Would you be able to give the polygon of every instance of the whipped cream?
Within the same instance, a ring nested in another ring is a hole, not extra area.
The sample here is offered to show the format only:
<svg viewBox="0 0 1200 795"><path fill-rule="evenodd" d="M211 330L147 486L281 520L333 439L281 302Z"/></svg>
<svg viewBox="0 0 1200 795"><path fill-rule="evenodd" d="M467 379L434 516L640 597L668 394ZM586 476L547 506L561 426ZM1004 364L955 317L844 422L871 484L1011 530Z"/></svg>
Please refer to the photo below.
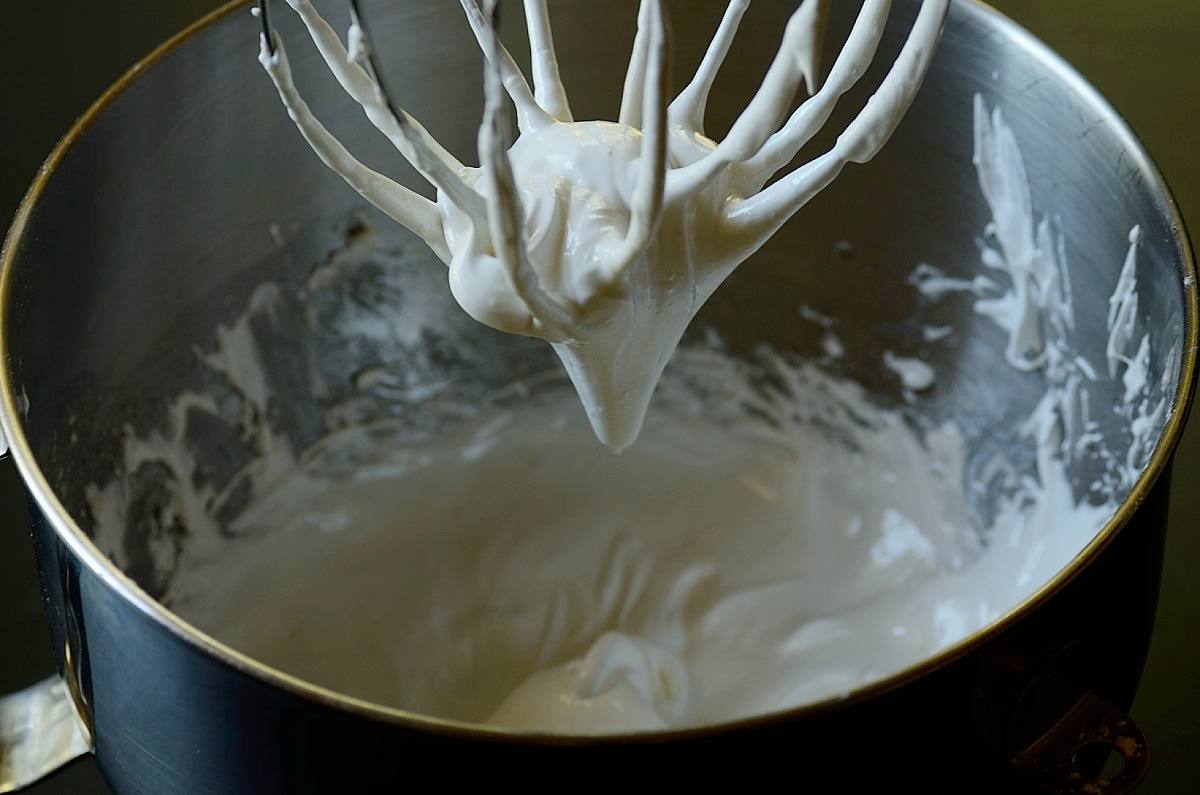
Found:
<svg viewBox="0 0 1200 795"><path fill-rule="evenodd" d="M559 379L464 424L423 437L382 424L352 426L324 438L286 471L267 465L255 474L254 496L226 527L194 532L181 554L168 537L158 541L163 567L173 571L164 600L181 615L247 655L338 691L428 715L519 729L580 734L653 730L755 715L840 695L920 660L1001 616L1069 561L1111 513L1113 504L1077 502L1058 462L1035 478L1017 478L986 528L971 524L964 438L953 424L919 432L897 411L879 409L860 388L764 350L754 363L740 362L713 342L682 346L648 415L643 441L617 459L596 444L567 386ZM93 510L114 540L126 524L124 480L92 493ZM136 458L180 446L142 437L129 443ZM122 559L129 548L101 540ZM763 377L784 387L762 391Z"/></svg>
<svg viewBox="0 0 1200 795"><path fill-rule="evenodd" d="M704 115L711 88L750 0L732 0L692 82L671 102L666 95L670 27L663 0L643 0L618 121L575 121L559 73L545 0L525 0L536 90L531 89L474 0L460 1L488 62L484 119L479 138L480 168L466 167L449 154L405 111L392 108L374 77L363 30L355 18L348 50L308 0L289 0L340 84L439 193L434 203L362 165L320 124L295 87L282 42L263 38L260 59L300 131L324 162L372 203L419 236L448 265L452 295L473 318L502 331L539 337L551 343L572 380L599 440L618 452L635 441L655 386L692 317L725 279L804 205L833 181L848 163L867 163L882 148L908 109L929 66L950 0L924 0L908 41L877 91L828 152L763 188L827 122L838 100L859 81L876 54L890 10L890 0L867 0L824 84L816 80L826 10L824 0L804 0L787 24L779 51L760 88L726 137L718 143L704 135ZM521 135L509 148L504 139L502 89L516 106ZM803 85L811 97L788 117L794 96Z"/></svg>

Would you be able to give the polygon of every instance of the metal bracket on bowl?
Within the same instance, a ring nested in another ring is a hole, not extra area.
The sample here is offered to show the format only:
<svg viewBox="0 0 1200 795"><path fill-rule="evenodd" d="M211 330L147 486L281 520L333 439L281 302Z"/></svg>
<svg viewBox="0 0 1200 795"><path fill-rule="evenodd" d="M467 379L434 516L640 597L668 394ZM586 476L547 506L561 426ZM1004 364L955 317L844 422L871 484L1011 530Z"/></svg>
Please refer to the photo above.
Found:
<svg viewBox="0 0 1200 795"><path fill-rule="evenodd" d="M1150 744L1136 722L1092 693L1087 691L1063 717L1030 746L1013 759L1012 765L1027 782L1045 792L1093 795L1121 795L1132 792L1144 779L1150 769ZM1117 770L1105 765L1107 759L1121 767Z"/></svg>
<svg viewBox="0 0 1200 795"><path fill-rule="evenodd" d="M60 548L59 564L65 603L61 676L55 675L21 691L11 694L0 694L0 795L22 790L93 750L93 723L88 701L90 685L86 665L78 577Z"/></svg>
<svg viewBox="0 0 1200 795"><path fill-rule="evenodd" d="M0 793L14 792L32 784L92 750L90 740L80 720L71 694L62 678L54 676L24 690L10 695L0 696Z"/></svg>

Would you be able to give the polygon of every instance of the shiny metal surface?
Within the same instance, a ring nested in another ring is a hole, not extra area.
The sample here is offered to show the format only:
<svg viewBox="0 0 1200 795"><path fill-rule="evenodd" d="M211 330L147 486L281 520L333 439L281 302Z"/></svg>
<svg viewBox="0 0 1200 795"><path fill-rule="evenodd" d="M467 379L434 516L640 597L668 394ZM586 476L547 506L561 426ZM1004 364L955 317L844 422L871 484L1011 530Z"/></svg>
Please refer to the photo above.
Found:
<svg viewBox="0 0 1200 795"><path fill-rule="evenodd" d="M20 692L0 697L0 793L8 793L23 789L90 751L92 746L76 713L67 685L61 677L54 676Z"/></svg>
<svg viewBox="0 0 1200 795"><path fill-rule="evenodd" d="M129 692L116 672L143 669L114 632L113 615L144 645L136 653L156 660L175 659L171 675L207 683L203 705L173 678L153 679L155 696L180 713L208 716L234 691L256 732L279 723L254 717L307 704L330 728L351 719L395 724L409 743L463 731L336 696L263 668L191 630L106 564L75 527L81 486L107 463L105 450L132 406L164 396L185 376L161 345L204 334L246 287L268 276L294 276L308 266L303 256L280 262L265 231L269 223L338 218L354 204L307 153L248 64L254 30L241 15L224 17L163 57L92 117L61 151L13 230L5 272L6 430L14 431L15 455L46 518L39 532L44 578L51 546L62 543L79 586L79 621L88 629L90 691ZM799 352L816 343L791 323L798 295L822 311L864 318L856 335L888 345L912 338L903 325L913 305L896 297L915 256L951 263L972 245L987 216L963 164L969 157L969 98L976 89L1003 103L1035 166L1035 192L1048 205L1072 208L1064 217L1073 261L1093 263L1107 273L1119 266L1120 242L1133 222L1147 229L1144 305L1156 320L1157 341L1188 337L1175 413L1149 471L1107 533L1079 561L1086 564L1132 515L1168 462L1190 396L1195 344L1194 285L1182 286L1192 269L1177 217L1155 171L1116 115L1068 69L1020 32L976 6L959 4L929 84L895 141L878 164L852 173L731 282L706 319L746 345L779 333ZM468 35L450 4L414 3L378 22L378 38L402 42L391 66L408 104L458 155L469 155L479 106L478 63L456 53L445 71L429 72L432 51L457 53ZM954 375L944 397L929 405L931 417L963 405L984 407L973 426L980 439L1001 438L1013 412L1036 397L1037 383L1005 383L1000 402L989 360L999 342L980 329L938 364ZM618 42L628 41L633 17L581 6L559 25L580 45L562 66L585 115L614 104ZM128 782L140 776L151 791L171 791L175 755L199 741L194 735L176 747L158 719L161 748L138 755L124 745L139 718L106 714L97 698L98 754L109 775ZM336 131L377 163L394 163L343 105L309 52L294 56L296 70ZM720 92L734 97L760 73L768 55L745 43ZM923 667L858 694L854 704L911 683L983 642L980 636ZM680 17L680 59L692 59L718 8ZM1111 279L1095 278L1081 285L1081 302L1094 308L1107 300ZM874 361L851 361L848 371L888 397ZM63 440L63 418L81 412L90 419L81 442ZM779 30L779 8L761 15L750 42ZM830 254L843 238L856 241L856 262L839 264ZM282 742L277 736L249 743L228 766ZM776 720L811 718L834 706L777 715ZM1102 336L1101 312L1086 315L1097 344ZM314 256L331 243L315 234L306 244ZM28 394L32 410L18 419L17 396ZM895 187L886 197L871 192L876 179ZM193 727L207 742L220 742L211 727ZM727 121L738 108L715 105L716 115ZM743 320L746 305L756 306L753 328ZM82 447L98 453L86 461L73 452ZM949 229L925 221L955 217ZM1162 368L1169 345L1157 344ZM1016 621L1013 613L989 633Z"/></svg>

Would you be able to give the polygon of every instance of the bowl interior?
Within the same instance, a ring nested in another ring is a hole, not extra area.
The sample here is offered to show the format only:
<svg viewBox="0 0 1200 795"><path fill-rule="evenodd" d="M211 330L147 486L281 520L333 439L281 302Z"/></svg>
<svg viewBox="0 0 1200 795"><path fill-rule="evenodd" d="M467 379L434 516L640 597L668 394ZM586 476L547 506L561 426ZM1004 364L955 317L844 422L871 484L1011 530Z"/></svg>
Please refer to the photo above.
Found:
<svg viewBox="0 0 1200 795"><path fill-rule="evenodd" d="M221 525L252 495L236 495L243 472L264 454L245 424L262 421L300 452L343 425L386 418L421 432L450 421L421 388L446 381L456 401L481 403L506 385L554 368L549 350L539 342L501 335L466 318L448 293L444 268L418 241L371 212L309 153L255 63L256 27L240 12L218 19L149 66L82 129L43 186L12 252L4 325L9 382L22 407L21 429L49 486L85 533L97 524L88 491L122 471L129 478L129 519L122 535L98 540L152 596L164 595L189 529L162 518L176 473L167 462L132 458L126 440L160 437L189 452L196 482L227 494ZM1005 364L1006 334L961 293L930 301L911 281L919 264L932 264L953 279L989 275L1005 291L1011 282L981 263L981 243L993 218L973 166L976 97L1001 110L1024 155L1035 214L1057 230L1073 287L1074 320L1066 352L1092 364L1087 389L1100 447L1123 459L1132 442L1125 381L1105 370L1109 310L1135 226L1141 228L1134 337L1147 339L1151 379L1144 394L1154 443L1175 408L1192 294L1188 257L1171 203L1149 161L1112 110L1073 73L1012 25L977 4L957 3L926 86L893 140L874 163L849 170L730 278L696 320L694 337L717 334L729 355L752 363L763 346L861 384L876 405L902 413L915 428L930 429L952 420L963 429L968 451L965 478L977 478L999 454L1020 467L1034 467L1034 449L1021 429L1047 391L1046 371L1022 372ZM481 102L481 61L454 3L422 0L380 7L371 17L382 59L403 102L456 155L470 163ZM635 19L633 1L620 4L561 4L553 10L563 72L578 118L612 116ZM340 92L290 14L278 13L298 82L325 121L365 162L429 193ZM785 20L788 4L766 4L751 11L710 103L710 131L726 129L757 86ZM253 399L213 357L223 337L242 328L256 341L273 400L264 415L247 420ZM721 12L722 2L674 2L677 84L697 60ZM917 6L903 1L892 18L877 65L801 158L827 147L896 54ZM914 399L880 360L884 350L926 361L939 373L935 386ZM1111 457L1079 456L1068 465L1078 500L1112 468ZM504 21L509 47L524 64L523 21L515 13ZM829 359L819 315L833 318L845 355ZM369 324L338 309L347 302L404 320ZM832 42L849 28L855 4L834 4ZM1134 485L1128 477L1107 482L1105 498L1120 502ZM985 490L971 505L981 523L993 507ZM947 339L929 340L925 328L953 326ZM349 253L360 257L351 277L338 267ZM1139 472L1154 444L1129 461Z"/></svg>

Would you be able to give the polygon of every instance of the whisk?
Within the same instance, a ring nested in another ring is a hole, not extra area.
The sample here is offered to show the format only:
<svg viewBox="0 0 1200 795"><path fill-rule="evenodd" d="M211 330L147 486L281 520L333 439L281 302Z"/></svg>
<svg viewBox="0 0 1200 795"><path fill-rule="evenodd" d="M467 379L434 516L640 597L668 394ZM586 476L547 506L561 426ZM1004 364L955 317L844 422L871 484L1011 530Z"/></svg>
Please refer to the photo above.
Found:
<svg viewBox="0 0 1200 795"><path fill-rule="evenodd" d="M848 165L872 160L891 136L925 77L951 0L923 0L910 34L880 86L830 150L768 184L828 122L838 101L856 84L876 57L892 0L865 0L849 35L823 82L817 78L828 0L804 0L790 18L776 56L753 99L719 143L704 135L705 111L716 78L751 0L730 0L714 36L691 80L673 100L669 95L670 25L665 0L642 0L617 121L575 121L561 80L546 0L523 0L532 54L533 89L498 36L498 0L459 0L485 59L485 105L478 140L479 168L466 166L446 150L388 92L357 0L348 0L351 20L347 45L308 0L288 0L339 83L378 128L437 191L433 201L363 165L319 122L296 88L282 42L271 26L268 0L259 0L257 10L263 26L260 59L300 131L321 159L373 205L418 236L448 265L454 298L477 320L503 331L539 337L553 344L581 397L599 438L618 451L634 440L663 367L693 316L722 281ZM508 141L505 93L515 108L519 136ZM793 98L803 84L809 97L792 112ZM571 153L561 161L543 155L554 151Z"/></svg>

